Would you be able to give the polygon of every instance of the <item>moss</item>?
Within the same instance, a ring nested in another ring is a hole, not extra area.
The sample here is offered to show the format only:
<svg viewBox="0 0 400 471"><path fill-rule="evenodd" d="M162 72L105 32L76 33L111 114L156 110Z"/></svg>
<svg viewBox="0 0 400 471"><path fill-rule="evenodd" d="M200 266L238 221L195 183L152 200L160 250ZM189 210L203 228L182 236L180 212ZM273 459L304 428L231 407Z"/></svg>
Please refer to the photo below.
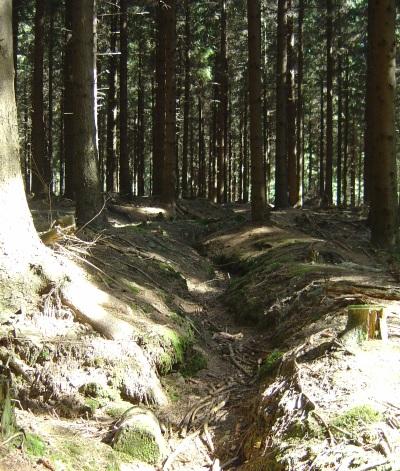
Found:
<svg viewBox="0 0 400 471"><path fill-rule="evenodd" d="M281 360L284 354L285 353L278 350L274 350L269 354L267 356L262 363L259 372L260 378L264 378L272 374L276 369L280 363Z"/></svg>
<svg viewBox="0 0 400 471"><path fill-rule="evenodd" d="M166 263L162 262L159 263L159 268L165 273L175 279L184 280L184 278L181 273L176 270L170 265Z"/></svg>
<svg viewBox="0 0 400 471"><path fill-rule="evenodd" d="M40 457L44 456L46 450L46 446L44 442L39 436L35 434L27 433L26 436L24 443L24 449L27 454L34 457Z"/></svg>
<svg viewBox="0 0 400 471"><path fill-rule="evenodd" d="M92 414L96 412L95 411L101 407L102 407L102 403L97 399L93 398L85 398L84 402L85 404L90 410Z"/></svg>
<svg viewBox="0 0 400 471"><path fill-rule="evenodd" d="M85 397L94 398L109 398L110 395L108 390L104 388L104 387L97 383L88 383L83 385L79 388L79 392L85 396Z"/></svg>
<svg viewBox="0 0 400 471"><path fill-rule="evenodd" d="M332 419L332 424L351 433L355 433L366 424L370 424L378 422L382 420L382 414L371 407L371 406L367 404L365 405L361 405L350 409L344 413L338 416L333 420Z"/></svg>
<svg viewBox="0 0 400 471"><path fill-rule="evenodd" d="M131 427L122 432L117 442L114 447L115 450L131 456L136 459L151 464L156 464L160 458L160 450L152 435L143 429L138 429Z"/></svg>

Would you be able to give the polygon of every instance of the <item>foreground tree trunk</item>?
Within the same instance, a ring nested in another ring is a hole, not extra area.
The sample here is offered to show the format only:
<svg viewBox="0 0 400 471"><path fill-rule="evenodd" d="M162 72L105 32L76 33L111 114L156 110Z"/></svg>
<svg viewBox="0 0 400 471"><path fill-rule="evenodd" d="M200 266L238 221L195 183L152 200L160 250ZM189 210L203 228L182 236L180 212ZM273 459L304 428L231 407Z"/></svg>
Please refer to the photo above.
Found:
<svg viewBox="0 0 400 471"><path fill-rule="evenodd" d="M395 0L369 0L368 9L368 67L367 90L367 149L369 170L367 174L372 179L368 183L370 210L371 238L373 243L384 248L392 248L397 240L398 222L398 210L395 141L396 43L395 33L396 5Z"/></svg>
<svg viewBox="0 0 400 471"><path fill-rule="evenodd" d="M82 2L78 0L73 0L72 16L73 44L74 60L72 64L72 79L75 93L72 101L73 113L74 167L76 206L76 213L78 224L85 224L91 221L96 223L101 222L102 197L99 176L99 169L95 109L95 76L96 72L95 61L95 33L94 29L95 19L95 0L89 0Z"/></svg>
<svg viewBox="0 0 400 471"><path fill-rule="evenodd" d="M17 113L15 104L12 26L12 0L1 0L0 7L1 52L0 57L0 189L0 216L2 223L0 227L0 303L5 295L3 285L9 281L10 273L16 273L24 262L24 255L30 254L39 243L39 239L36 234L26 200L19 159L17 124Z"/></svg>
<svg viewBox="0 0 400 471"><path fill-rule="evenodd" d="M46 8L46 0L36 0L35 25L34 65L32 92L32 163L33 167L32 182L32 189L35 194L39 196L48 193L50 181L50 165L48 161L46 150L46 142L44 116L44 99L43 92L44 82L43 78L44 66L44 44Z"/></svg>
<svg viewBox="0 0 400 471"><path fill-rule="evenodd" d="M261 70L261 11L260 0L247 0L248 26L249 73L250 128L251 170L251 194L252 216L253 222L262 222L264 219L265 203L265 185L264 172L263 149L262 114L262 93Z"/></svg>

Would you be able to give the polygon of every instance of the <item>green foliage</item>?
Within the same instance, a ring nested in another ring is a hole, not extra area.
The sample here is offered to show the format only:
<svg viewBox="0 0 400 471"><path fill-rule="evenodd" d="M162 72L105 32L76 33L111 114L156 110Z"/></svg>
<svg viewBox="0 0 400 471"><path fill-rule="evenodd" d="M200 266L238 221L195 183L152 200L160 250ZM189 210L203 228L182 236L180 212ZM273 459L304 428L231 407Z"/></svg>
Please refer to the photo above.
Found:
<svg viewBox="0 0 400 471"><path fill-rule="evenodd" d="M365 405L361 405L350 409L344 413L336 417L332 422L332 424L339 428L346 430L347 432L354 433L367 424L370 424L378 422L382 420L382 414L371 407L371 406L367 404Z"/></svg>
<svg viewBox="0 0 400 471"><path fill-rule="evenodd" d="M43 440L39 436L35 434L27 433L26 436L24 443L24 449L27 454L34 457L40 457L44 456L46 450L46 446Z"/></svg>
<svg viewBox="0 0 400 471"><path fill-rule="evenodd" d="M285 353L278 350L274 350L265 358L261 365L259 374L261 379L271 375L276 369L280 363L281 360L284 354Z"/></svg>

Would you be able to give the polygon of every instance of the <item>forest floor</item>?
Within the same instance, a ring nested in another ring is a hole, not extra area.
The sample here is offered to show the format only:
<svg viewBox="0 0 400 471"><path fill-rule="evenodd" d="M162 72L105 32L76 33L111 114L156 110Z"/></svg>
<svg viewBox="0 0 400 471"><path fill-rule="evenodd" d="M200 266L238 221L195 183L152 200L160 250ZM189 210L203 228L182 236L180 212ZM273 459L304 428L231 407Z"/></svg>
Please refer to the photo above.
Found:
<svg viewBox="0 0 400 471"><path fill-rule="evenodd" d="M2 445L0 470L176 470L189 471L249 470L400 469L400 390L400 265L396 257L372 249L364 216L358 212L307 209L271 212L271 223L257 227L249 224L249 206L234 205L221 208L203 200L179 202L177 218L171 222L151 199L142 198L129 205L116 202L108 205L109 226L100 232L87 229L77 234L62 232L51 249L82 267L92 282L128 305L130 310L116 315L134 327L134 342L109 340L78 320L59 297L56 285L42 293L36 303L22 304L18 311L1 313L0 358L9 362L13 374L17 422L26 435L20 450ZM165 444L157 463L145 464L109 446L130 408L139 402L156 414ZM375 304L384 306L389 316L389 342L371 341L350 349L340 342L340 334L346 327L348 305ZM38 231L46 231L54 219L74 213L68 201L53 202L51 211L43 201L30 205Z"/></svg>

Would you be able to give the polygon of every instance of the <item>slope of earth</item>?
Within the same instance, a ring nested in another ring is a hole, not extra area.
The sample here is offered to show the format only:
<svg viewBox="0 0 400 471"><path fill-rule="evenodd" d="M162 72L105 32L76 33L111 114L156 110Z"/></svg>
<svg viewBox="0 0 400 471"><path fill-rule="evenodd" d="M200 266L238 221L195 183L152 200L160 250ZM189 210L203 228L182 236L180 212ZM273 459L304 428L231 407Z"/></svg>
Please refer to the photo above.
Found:
<svg viewBox="0 0 400 471"><path fill-rule="evenodd" d="M292 210L273 213L270 226L254 227L248 225L214 234L206 242L209 254L222 266L232 271L232 279L224 295L225 305L237 320L264 330L267 335L267 344L274 347L273 353L267 355L260 369L261 385L253 413L253 422L244 444L242 470L400 469L400 422L400 370L399 313L400 290L397 281L397 264L396 258L374 251L368 243L369 235L363 218L357 214L329 211ZM346 329L348 305L382 305L388 315L389 341L367 341L350 349L341 342L341 333Z"/></svg>
<svg viewBox="0 0 400 471"><path fill-rule="evenodd" d="M53 251L76 265L97 288L120 303L113 304L113 316L127 323L135 332L131 341L112 340L75 315L60 297L57 286L46 287L36 304L22 304L18 311L2 313L0 358L12 373L17 421L26 435L20 453L2 443L0 469L101 470L225 471L232 470L374 469L365 467L383 463L393 470L398 447L400 363L397 320L400 291L396 284L397 260L371 250L365 222L361 215L326 211L294 210L273 213L271 225L250 226L246 204L222 208L203 200L178 202L177 218L170 221L154 200L142 198L129 205L116 200L108 204L108 226L101 231L60 227L50 241ZM347 306L351 304L383 304L390 315L389 342L367 342L359 349L345 348L338 336L347 323ZM110 446L132 410L137 405L157 416L158 430L166 447L157 459ZM42 201L31 204L37 230L46 231L74 212L69 201L53 201L51 209Z"/></svg>

